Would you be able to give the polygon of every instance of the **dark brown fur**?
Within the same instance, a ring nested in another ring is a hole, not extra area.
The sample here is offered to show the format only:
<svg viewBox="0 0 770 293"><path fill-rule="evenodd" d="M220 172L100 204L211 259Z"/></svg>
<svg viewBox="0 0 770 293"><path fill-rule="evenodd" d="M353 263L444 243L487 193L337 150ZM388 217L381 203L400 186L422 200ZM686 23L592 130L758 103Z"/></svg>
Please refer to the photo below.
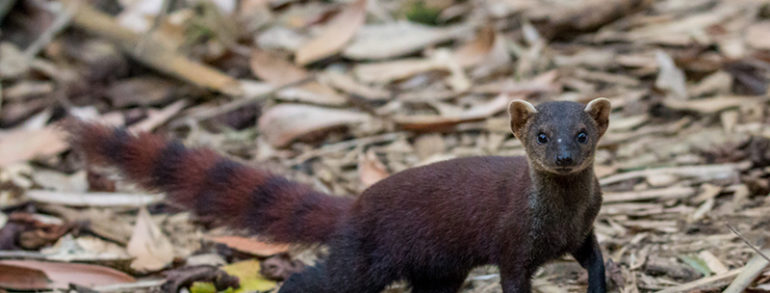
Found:
<svg viewBox="0 0 770 293"><path fill-rule="evenodd" d="M568 102L545 103L536 109L522 100L511 104L512 130L524 143L529 157L475 157L450 160L400 172L370 187L355 200L325 195L267 172L247 167L222 158L207 149L188 149L150 134L130 135L124 131L81 122L71 122L72 145L86 154L89 162L116 166L130 179L147 188L166 192L172 201L185 205L199 214L220 216L225 224L247 228L280 241L329 243L331 253L325 261L289 278L279 292L379 292L395 280L409 280L414 292L457 292L471 268L486 264L499 264L504 292L530 292L530 277L541 264L570 252L589 271L589 292L604 292L604 269L601 254L592 231L592 224L601 204L601 194L592 166L596 142L605 130L609 104L599 103L584 110L582 105ZM538 143L536 136L546 133L560 143ZM577 144L573 137L581 131L587 132L590 140Z"/></svg>

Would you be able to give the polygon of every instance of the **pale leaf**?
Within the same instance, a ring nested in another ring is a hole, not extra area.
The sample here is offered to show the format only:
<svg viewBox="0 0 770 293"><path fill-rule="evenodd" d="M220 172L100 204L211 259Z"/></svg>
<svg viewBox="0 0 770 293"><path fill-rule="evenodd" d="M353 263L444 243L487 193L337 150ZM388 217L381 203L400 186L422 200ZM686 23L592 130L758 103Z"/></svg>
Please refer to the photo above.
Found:
<svg viewBox="0 0 770 293"><path fill-rule="evenodd" d="M360 26L364 23L366 14L366 0L357 0L335 17L322 33L301 46L297 51L295 57L295 63L302 65L308 64L333 55L341 51L346 44L351 40Z"/></svg>
<svg viewBox="0 0 770 293"><path fill-rule="evenodd" d="M174 257L173 248L169 240L152 219L146 208L141 208L137 216L137 219L132 236L127 246L127 253L135 258L131 265L132 269L142 272L149 272L159 270L171 263Z"/></svg>
<svg viewBox="0 0 770 293"><path fill-rule="evenodd" d="M371 119L369 115L352 111L343 110L314 106L298 104L280 104L269 109L261 116L258 123L258 127L260 131L271 145L275 147L282 147L299 138L314 132L324 130L335 127L365 122Z"/></svg>

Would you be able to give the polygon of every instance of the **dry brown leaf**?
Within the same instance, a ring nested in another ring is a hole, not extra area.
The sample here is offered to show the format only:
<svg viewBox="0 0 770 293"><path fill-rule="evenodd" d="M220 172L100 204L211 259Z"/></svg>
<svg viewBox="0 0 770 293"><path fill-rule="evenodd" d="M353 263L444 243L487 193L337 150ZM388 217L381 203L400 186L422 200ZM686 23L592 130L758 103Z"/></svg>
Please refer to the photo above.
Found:
<svg viewBox="0 0 770 293"><path fill-rule="evenodd" d="M352 39L358 29L364 23L366 14L366 0L357 0L336 16L327 27L325 27L323 32L306 43L301 46L297 51L295 57L295 64L305 65L317 61L335 54L341 51L346 44Z"/></svg>
<svg viewBox="0 0 770 293"><path fill-rule="evenodd" d="M301 80L307 77L308 75L306 70L298 67L278 55L265 50L253 49L250 60L250 67L254 75L270 83L275 86L280 86Z"/></svg>
<svg viewBox="0 0 770 293"><path fill-rule="evenodd" d="M289 248L289 244L264 242L255 239L236 236L219 236L210 238L211 241L223 244L233 249L243 252L262 257L266 257L277 254L287 252Z"/></svg>
<svg viewBox="0 0 770 293"><path fill-rule="evenodd" d="M368 187L390 175L388 171L386 166L378 159L376 153L371 149L364 154L359 154L358 165L358 169L359 177L364 188Z"/></svg>
<svg viewBox="0 0 770 293"><path fill-rule="evenodd" d="M428 46L450 40L466 34L470 32L472 28L468 26L459 26L435 28L403 21L389 23L366 25L361 28L352 42L343 52L343 56L354 59L382 60L414 53Z"/></svg>
<svg viewBox="0 0 770 293"><path fill-rule="evenodd" d="M358 80L369 83L389 83L397 80L404 79L417 74L433 70L448 70L447 65L438 63L431 59L421 58L409 58L399 60L371 63L357 64L354 69L354 74Z"/></svg>
<svg viewBox="0 0 770 293"><path fill-rule="evenodd" d="M279 55L265 51L256 49L252 51L250 63L252 71L256 76L266 81L272 85L278 87L305 79L309 77L309 73L303 68L298 67L286 60L282 59ZM344 104L347 100L332 89L316 81L308 81L298 86L286 88L281 90L276 93L277 98L284 101L303 102L326 105L339 105Z"/></svg>
<svg viewBox="0 0 770 293"><path fill-rule="evenodd" d="M5 288L21 290L25 290L44 289L48 288L49 280L46 275L46 274L39 270L26 267L0 263L0 284L0 288Z"/></svg>
<svg viewBox="0 0 770 293"><path fill-rule="evenodd" d="M352 111L306 105L298 104L280 104L269 109L261 116L258 123L258 127L260 131L265 137L268 143L276 147L282 147L299 138L314 132L320 131L335 127L369 121L370 115Z"/></svg>
<svg viewBox="0 0 770 293"><path fill-rule="evenodd" d="M14 163L57 154L68 147L63 134L58 128L51 126L30 130L22 129L0 134L0 167L4 167Z"/></svg>
<svg viewBox="0 0 770 293"><path fill-rule="evenodd" d="M453 116L421 115L409 116L396 116L392 119L403 129L419 131L432 131L444 129L461 123L479 121L490 117L495 114L505 110L508 103L512 98L507 95L500 95L488 103L477 105L457 115Z"/></svg>
<svg viewBox="0 0 770 293"><path fill-rule="evenodd" d="M88 287L110 285L135 282L134 278L122 272L107 267L95 265L72 263L65 263L23 260L1 260L0 265L6 265L42 271L52 282L45 288L67 288L70 283Z"/></svg>
<svg viewBox="0 0 770 293"><path fill-rule="evenodd" d="M140 272L150 272L159 270L171 263L174 257L174 252L171 243L167 237L160 229L152 219L146 208L141 208L138 214L133 233L127 247L128 254L135 258L131 264L131 268Z"/></svg>

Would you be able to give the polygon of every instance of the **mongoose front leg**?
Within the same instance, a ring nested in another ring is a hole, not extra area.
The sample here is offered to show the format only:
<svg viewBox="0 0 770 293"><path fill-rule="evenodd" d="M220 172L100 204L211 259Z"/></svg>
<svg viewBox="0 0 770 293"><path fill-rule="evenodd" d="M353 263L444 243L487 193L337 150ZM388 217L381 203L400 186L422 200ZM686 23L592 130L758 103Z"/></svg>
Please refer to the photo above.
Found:
<svg viewBox="0 0 770 293"><path fill-rule="evenodd" d="M503 293L531 293L531 274L522 271L516 272L509 272L501 271L501 284Z"/></svg>
<svg viewBox="0 0 770 293"><path fill-rule="evenodd" d="M588 235L579 248L574 252L572 254L577 261L588 271L588 287L587 292L592 293L602 293L606 292L605 269L601 250L596 239L595 235L592 230Z"/></svg>

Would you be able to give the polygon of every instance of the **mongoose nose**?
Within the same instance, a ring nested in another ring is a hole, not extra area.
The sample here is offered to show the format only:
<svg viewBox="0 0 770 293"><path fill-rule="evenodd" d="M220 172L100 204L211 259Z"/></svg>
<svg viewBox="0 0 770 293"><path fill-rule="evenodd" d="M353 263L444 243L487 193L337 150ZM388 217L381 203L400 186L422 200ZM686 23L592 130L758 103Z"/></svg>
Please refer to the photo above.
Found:
<svg viewBox="0 0 770 293"><path fill-rule="evenodd" d="M556 165L559 166L568 166L572 164L573 162L573 160L571 156L567 154L563 154L561 155L557 155L556 161Z"/></svg>

